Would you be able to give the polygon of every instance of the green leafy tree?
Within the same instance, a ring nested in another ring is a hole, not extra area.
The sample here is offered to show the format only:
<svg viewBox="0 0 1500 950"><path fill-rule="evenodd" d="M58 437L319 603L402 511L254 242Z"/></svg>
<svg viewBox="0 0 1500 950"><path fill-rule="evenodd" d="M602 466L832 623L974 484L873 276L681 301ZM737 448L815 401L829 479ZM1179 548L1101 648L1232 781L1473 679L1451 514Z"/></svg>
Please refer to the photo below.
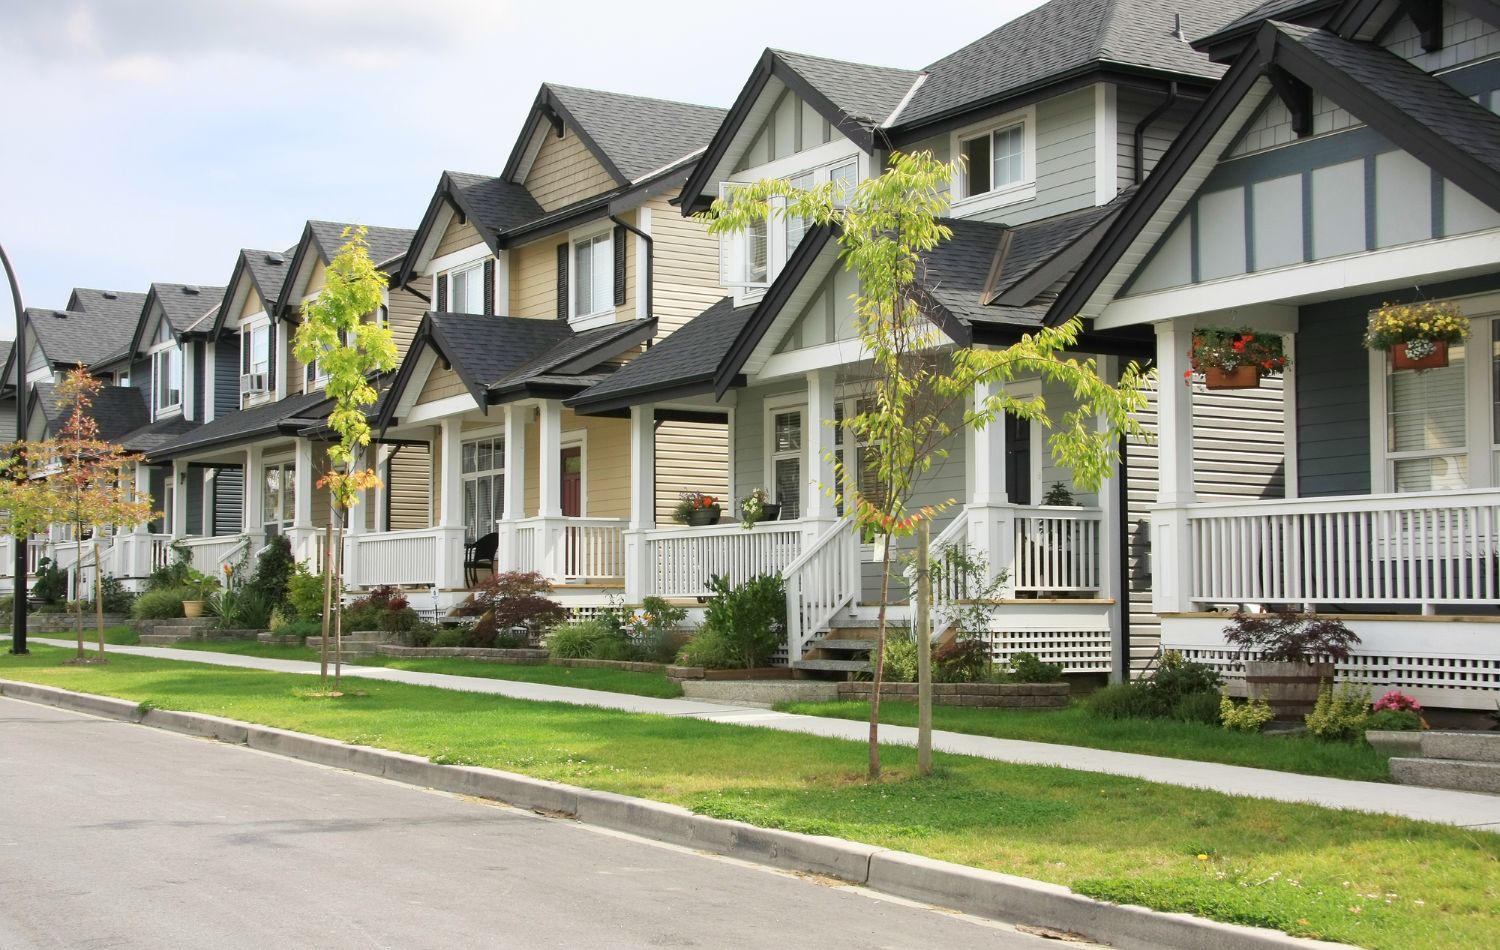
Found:
<svg viewBox="0 0 1500 950"><path fill-rule="evenodd" d="M711 234L738 231L773 216L833 227L845 267L857 275L859 288L852 298L857 332L869 369L861 374L868 396L842 423L846 444L864 445L865 491L851 468L834 456L835 485L822 487L842 499L862 532L903 539L952 503L911 508L914 489L936 461L946 457L948 441L967 427L979 429L1013 415L1049 429L1050 452L1057 463L1072 470L1077 485L1095 491L1117 458L1120 437L1141 432L1134 415L1145 405L1145 376L1131 363L1115 385L1100 376L1095 360L1068 357L1082 328L1077 318L1055 328L1042 328L1007 347L994 349L953 348L937 327L923 283L924 257L953 235L941 219L949 204L949 185L958 168L925 153L894 153L882 175L861 182L852 192L835 181L804 190L783 179L764 180L734 190L704 214ZM886 544L869 729L869 778L880 777L878 726L890 590L891 544ZM1075 405L1054 418L1042 396L1019 396L1006 391L1005 382L1034 377L1068 388ZM991 395L973 398L982 384Z"/></svg>
<svg viewBox="0 0 1500 950"><path fill-rule="evenodd" d="M391 331L379 314L389 276L377 269L369 256L365 227L345 228L345 243L327 268L324 286L316 298L302 304L302 320L293 339L293 352L305 365L316 361L326 378L325 393L335 403L327 422L338 438L327 448L328 470L319 479L316 486L329 490L330 504L324 563L323 645L320 658L321 674L326 682L330 631L334 644L335 686L341 678L341 612L334 602L340 573L341 544L335 544L341 520L349 517L361 491L381 485L374 470L360 464L362 449L369 444L371 431L367 411L377 400L374 375L390 371L396 363L396 350Z"/></svg>
<svg viewBox="0 0 1500 950"><path fill-rule="evenodd" d="M57 525L69 525L73 538L76 570L82 575L84 532L138 525L154 517L149 497L139 497L134 489L134 465L143 458L100 438L98 425L90 413L93 398L104 385L81 368L74 368L59 386L59 397L70 413L52 440L15 442L5 447L6 459L0 463L0 509L8 513L9 529L17 544L25 544L30 535ZM105 651L103 613L103 569L99 559L100 546L93 544L98 657L102 659ZM82 611L83 592L77 591L73 605L78 659L85 659Z"/></svg>

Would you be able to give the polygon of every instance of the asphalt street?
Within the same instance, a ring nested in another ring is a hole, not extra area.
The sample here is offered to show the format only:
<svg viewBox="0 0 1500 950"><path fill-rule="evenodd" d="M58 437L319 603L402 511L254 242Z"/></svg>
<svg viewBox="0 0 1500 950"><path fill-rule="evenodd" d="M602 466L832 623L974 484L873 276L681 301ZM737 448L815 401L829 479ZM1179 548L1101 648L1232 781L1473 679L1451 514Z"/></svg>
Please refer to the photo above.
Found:
<svg viewBox="0 0 1500 950"><path fill-rule="evenodd" d="M0 948L154 948L432 948L685 947L740 948L1056 948L1059 943L999 925L836 885L498 806L143 727L0 698Z"/></svg>

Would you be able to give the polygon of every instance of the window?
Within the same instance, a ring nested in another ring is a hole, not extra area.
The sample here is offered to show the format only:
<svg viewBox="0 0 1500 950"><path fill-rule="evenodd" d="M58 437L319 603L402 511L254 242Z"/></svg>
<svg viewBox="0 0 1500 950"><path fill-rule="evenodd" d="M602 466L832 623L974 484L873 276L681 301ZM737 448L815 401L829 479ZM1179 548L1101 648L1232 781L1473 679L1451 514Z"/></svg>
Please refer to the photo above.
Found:
<svg viewBox="0 0 1500 950"><path fill-rule="evenodd" d="M240 358L241 394L253 394L266 391L269 380L269 346L270 326L265 324L242 328L240 336Z"/></svg>
<svg viewBox="0 0 1500 950"><path fill-rule="evenodd" d="M463 442L461 447L462 461L461 477L463 518L467 541L472 542L495 530L495 521L503 517L505 467L504 444L502 436Z"/></svg>
<svg viewBox="0 0 1500 950"><path fill-rule="evenodd" d="M721 236L721 284L728 288L760 289L768 286L803 240L810 224L802 218L788 218L775 213L771 218L758 221L744 231ZM835 203L841 206L848 200L858 182L858 158L852 157L785 176L794 188L808 189L831 181L835 186ZM720 196L727 199L740 184L725 182L720 185Z"/></svg>
<svg viewBox="0 0 1500 950"><path fill-rule="evenodd" d="M264 485L262 495L262 526L268 538L285 532L292 527L295 515L295 463L288 462L264 466Z"/></svg>
<svg viewBox="0 0 1500 950"><path fill-rule="evenodd" d="M858 183L857 161L852 159L843 163L832 166L829 170L829 180L835 184L835 191L834 204L839 207L845 207L851 198Z"/></svg>
<svg viewBox="0 0 1500 950"><path fill-rule="evenodd" d="M859 494L878 506L884 500L884 490L880 481L876 478L874 466L868 456L868 442L857 442L851 469L846 469L837 489L841 498L835 509L841 518L846 511L842 497L849 489L850 480ZM845 449L847 435L843 424L845 419L870 410L868 400L844 399L835 402L834 437L835 455L840 465L848 465Z"/></svg>
<svg viewBox="0 0 1500 950"><path fill-rule="evenodd" d="M459 269L454 269L448 272L449 288L448 311L458 313L483 314L484 308L483 263L476 263Z"/></svg>
<svg viewBox="0 0 1500 950"><path fill-rule="evenodd" d="M181 350L174 341L170 327L164 318L160 322L151 353L152 365L153 399L155 411L158 416L169 411L180 411L182 402L183 371Z"/></svg>
<svg viewBox="0 0 1500 950"><path fill-rule="evenodd" d="M808 227L807 219L800 217L788 217L785 222L787 247L786 254L788 258L793 254L805 234ZM814 183L814 177L812 172L806 172L790 179L791 186L798 189L807 189L812 187Z"/></svg>
<svg viewBox="0 0 1500 950"><path fill-rule="evenodd" d="M1007 188L1022 183L1026 178L1025 135L1025 123L1018 123L961 140L960 152L965 160L964 183L964 197L972 197Z"/></svg>
<svg viewBox="0 0 1500 950"><path fill-rule="evenodd" d="M1466 346L1457 344L1449 346L1449 366L1425 371L1393 370L1386 360L1386 447L1392 488L1398 492L1459 490L1469 486L1466 398Z"/></svg>
<svg viewBox="0 0 1500 950"><path fill-rule="evenodd" d="M799 409L773 412L771 416L772 440L771 467L771 492L773 501L781 505L781 518L787 520L801 518L803 449L803 411Z"/></svg>
<svg viewBox="0 0 1500 950"><path fill-rule="evenodd" d="M606 233L574 243L574 265L572 269L573 318L581 318L613 311L613 259L611 234Z"/></svg>

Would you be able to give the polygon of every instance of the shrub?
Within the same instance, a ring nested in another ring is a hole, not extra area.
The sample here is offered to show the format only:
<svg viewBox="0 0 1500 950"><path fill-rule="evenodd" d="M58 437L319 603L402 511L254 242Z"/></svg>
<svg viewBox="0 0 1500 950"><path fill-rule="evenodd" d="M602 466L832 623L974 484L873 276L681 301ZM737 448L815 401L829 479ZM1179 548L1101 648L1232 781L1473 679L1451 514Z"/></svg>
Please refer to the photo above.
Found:
<svg viewBox="0 0 1500 950"><path fill-rule="evenodd" d="M344 609L343 628L348 631L366 631L405 632L413 629L422 622L416 612L410 608L408 600L399 589L389 585L382 585L371 589L366 595L355 600Z"/></svg>
<svg viewBox="0 0 1500 950"><path fill-rule="evenodd" d="M1310 732L1318 738L1328 741L1351 741L1360 737L1364 731L1369 714L1369 703L1363 690L1353 684L1345 683L1336 690L1331 684L1324 683L1313 711L1304 718Z"/></svg>
<svg viewBox="0 0 1500 950"><path fill-rule="evenodd" d="M1205 694L1215 696L1215 708L1222 678L1211 667L1186 660L1179 651L1166 651L1153 677L1146 684L1160 716L1170 715L1179 703L1190 695Z"/></svg>
<svg viewBox="0 0 1500 950"><path fill-rule="evenodd" d="M1386 709L1376 711L1367 717L1363 728L1367 730L1415 731L1423 729L1423 722L1421 717L1418 713L1406 710Z"/></svg>
<svg viewBox="0 0 1500 950"><path fill-rule="evenodd" d="M1037 684L1058 682L1062 680L1062 665L1042 662L1034 653L1023 651L1012 655L1002 669L999 678L1005 682Z"/></svg>
<svg viewBox="0 0 1500 950"><path fill-rule="evenodd" d="M31 593L33 598L38 605L47 605L60 604L66 596L68 583L66 572L62 571L50 558L43 557L38 561L35 580Z"/></svg>
<svg viewBox="0 0 1500 950"><path fill-rule="evenodd" d="M489 576L457 609L458 615L482 617L491 615L495 631L506 631L515 626L525 626L535 635L542 635L567 618L567 612L561 605L545 596L552 591L552 584L540 574L532 572L504 572Z"/></svg>
<svg viewBox="0 0 1500 950"><path fill-rule="evenodd" d="M424 621L420 621L417 626L406 632L405 641L407 645L418 648L431 646L434 637L443 629L435 624Z"/></svg>
<svg viewBox="0 0 1500 950"><path fill-rule="evenodd" d="M1244 732L1259 732L1263 726L1274 718L1274 714L1265 698L1237 705L1226 693L1219 697L1219 721L1226 730Z"/></svg>
<svg viewBox="0 0 1500 950"><path fill-rule="evenodd" d="M207 604L209 612L219 619L219 627L227 629L270 629L274 606L268 595L260 589L247 585L237 590L223 590L211 594Z"/></svg>
<svg viewBox="0 0 1500 950"><path fill-rule="evenodd" d="M288 601L288 585L298 566L292 553L289 539L282 534L270 538L258 557L254 571L245 587L257 589L274 607Z"/></svg>
<svg viewBox="0 0 1500 950"><path fill-rule="evenodd" d="M449 648L463 646L464 630L457 628L443 628L434 632L431 637L430 646L437 648Z"/></svg>
<svg viewBox="0 0 1500 950"><path fill-rule="evenodd" d="M271 631L275 635L297 637L304 640L308 637L321 636L322 632L321 618L310 618L292 617L283 619L278 623L273 617Z"/></svg>
<svg viewBox="0 0 1500 950"><path fill-rule="evenodd" d="M1348 659L1352 647L1360 642L1359 637L1338 620L1319 617L1315 614L1299 615L1289 608L1277 614L1247 614L1241 611L1235 613L1230 624L1224 630L1225 641L1239 648L1241 655L1255 654L1258 659L1266 661L1309 663L1329 660L1340 662Z"/></svg>
<svg viewBox="0 0 1500 950"><path fill-rule="evenodd" d="M630 646L626 632L606 613L599 616L554 629L546 641L550 656L567 659L630 659Z"/></svg>
<svg viewBox="0 0 1500 950"><path fill-rule="evenodd" d="M1379 713L1385 711L1409 712L1417 715L1419 719L1423 708L1415 699L1397 690L1390 690L1374 703L1372 712Z"/></svg>
<svg viewBox="0 0 1500 950"><path fill-rule="evenodd" d="M673 606L661 597L646 597L641 608L620 619L619 623L628 641L630 658L654 662L670 662L676 655L682 643L681 629L688 613L684 608Z"/></svg>
<svg viewBox="0 0 1500 950"><path fill-rule="evenodd" d="M15 602L13 595L4 595L0 597L0 628L9 623L13 615Z"/></svg>
<svg viewBox="0 0 1500 950"><path fill-rule="evenodd" d="M1184 695L1175 702L1170 711L1170 718L1178 721L1198 723L1217 726L1221 724L1221 697L1213 692L1195 692Z"/></svg>
<svg viewBox="0 0 1500 950"><path fill-rule="evenodd" d="M754 668L765 665L777 649L785 643L786 627L785 591L780 576L761 575L733 588L725 577L716 576L709 578L709 587L715 595L707 607L704 623L697 636L684 648L700 658L688 662L714 668Z"/></svg>
<svg viewBox="0 0 1500 950"><path fill-rule="evenodd" d="M959 637L936 648L933 654L933 678L936 683L972 683L986 678L989 672L991 660L988 644L978 639Z"/></svg>
<svg viewBox="0 0 1500 950"><path fill-rule="evenodd" d="M1143 683L1119 683L1105 686L1084 698L1084 707L1094 716L1106 719L1149 718L1156 715L1156 704Z"/></svg>
<svg viewBox="0 0 1500 950"><path fill-rule="evenodd" d="M916 682L918 675L918 647L916 639L909 629L891 628L887 633L884 652L883 677L887 682L906 683Z"/></svg>
<svg viewBox="0 0 1500 950"><path fill-rule="evenodd" d="M126 590L121 580L110 575L105 575L101 580L103 608L104 612L118 614L129 613L136 595ZM84 605L84 612L90 612L94 610L93 600L85 600Z"/></svg>
<svg viewBox="0 0 1500 950"><path fill-rule="evenodd" d="M187 592L179 588L148 591L143 593L135 599L131 609L131 616L136 619L170 619L183 617L182 603L187 597Z"/></svg>
<svg viewBox="0 0 1500 950"><path fill-rule="evenodd" d="M287 600L297 616L303 618L321 617L323 609L324 589L323 577L308 572L304 565L298 564L287 580Z"/></svg>
<svg viewBox="0 0 1500 950"><path fill-rule="evenodd" d="M186 584L188 573L191 569L191 551L182 541L172 541L169 545L169 557L167 563L151 572L144 584L144 591L148 592L181 588Z"/></svg>

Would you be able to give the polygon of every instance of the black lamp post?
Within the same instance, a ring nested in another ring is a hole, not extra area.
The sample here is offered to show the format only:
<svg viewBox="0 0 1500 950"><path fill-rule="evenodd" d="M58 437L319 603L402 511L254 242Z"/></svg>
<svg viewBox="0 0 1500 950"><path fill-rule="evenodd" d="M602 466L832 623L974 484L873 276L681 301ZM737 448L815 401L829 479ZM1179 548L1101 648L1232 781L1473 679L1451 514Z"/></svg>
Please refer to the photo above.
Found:
<svg viewBox="0 0 1500 950"><path fill-rule="evenodd" d="M11 290L16 322L16 332L12 360L16 373L16 439L23 438L26 426L26 401L24 379L25 368L24 339L25 331L22 299L17 278L2 245L0 245L0 263L4 266ZM27 642L28 591L26 586L28 539L17 537L14 542L12 641L10 653L20 655L29 653ZM0 389L5 382L0 379Z"/></svg>

